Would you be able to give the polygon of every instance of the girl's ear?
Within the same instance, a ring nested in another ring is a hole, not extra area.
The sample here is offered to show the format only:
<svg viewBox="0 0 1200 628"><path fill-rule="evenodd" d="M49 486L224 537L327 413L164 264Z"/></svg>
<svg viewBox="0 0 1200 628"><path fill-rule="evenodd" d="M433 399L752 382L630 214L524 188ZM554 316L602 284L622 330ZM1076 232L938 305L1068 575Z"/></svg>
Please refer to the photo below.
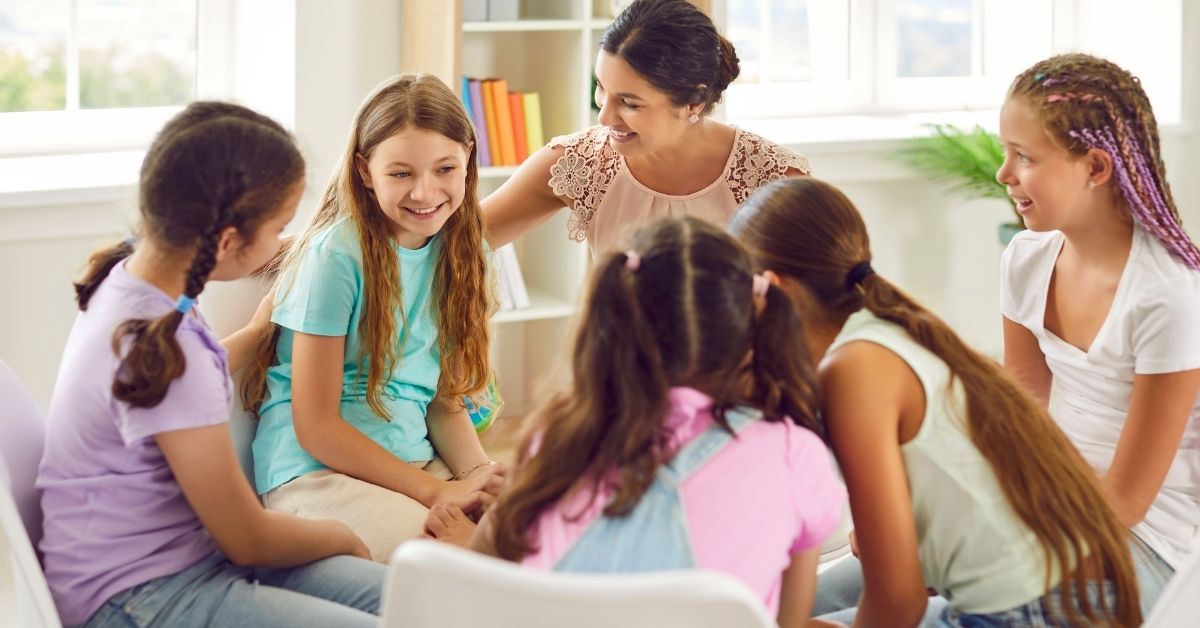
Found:
<svg viewBox="0 0 1200 628"><path fill-rule="evenodd" d="M246 244L236 228L231 225L222 230L217 243L215 261L219 263L237 253Z"/></svg>
<svg viewBox="0 0 1200 628"><path fill-rule="evenodd" d="M1089 179L1089 185L1093 183L1098 186L1104 185L1113 177L1113 158L1108 152L1097 148L1090 148L1083 158L1087 160Z"/></svg>
<svg viewBox="0 0 1200 628"><path fill-rule="evenodd" d="M367 161L361 154L355 153L354 159L356 168L363 185L368 189L373 189Z"/></svg>

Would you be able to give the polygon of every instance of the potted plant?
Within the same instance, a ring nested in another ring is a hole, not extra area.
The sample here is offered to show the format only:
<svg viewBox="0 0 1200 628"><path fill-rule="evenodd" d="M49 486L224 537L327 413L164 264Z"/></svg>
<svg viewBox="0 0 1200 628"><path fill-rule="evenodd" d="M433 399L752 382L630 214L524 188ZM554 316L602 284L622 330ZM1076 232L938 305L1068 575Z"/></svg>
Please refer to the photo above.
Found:
<svg viewBox="0 0 1200 628"><path fill-rule="evenodd" d="M1001 243L1006 245L1016 233L1024 229L1025 225L1004 185L994 178L1004 160L1004 150L997 137L977 125L970 132L948 124L930 124L931 135L910 139L894 154L899 161L933 180L948 183L958 192L969 198L996 198L1005 200L1013 211L1013 221L999 225L999 236Z"/></svg>

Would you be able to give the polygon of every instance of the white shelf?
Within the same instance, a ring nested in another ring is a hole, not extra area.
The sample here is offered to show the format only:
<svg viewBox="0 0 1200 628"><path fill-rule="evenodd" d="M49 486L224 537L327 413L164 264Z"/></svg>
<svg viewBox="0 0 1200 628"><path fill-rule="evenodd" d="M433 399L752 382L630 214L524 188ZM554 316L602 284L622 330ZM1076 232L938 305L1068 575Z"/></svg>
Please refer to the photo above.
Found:
<svg viewBox="0 0 1200 628"><path fill-rule="evenodd" d="M479 167L478 174L480 179L504 179L510 176L516 172L518 166L491 166L487 167Z"/></svg>
<svg viewBox="0 0 1200 628"><path fill-rule="evenodd" d="M530 19L528 20L500 21L481 21L463 22L462 29L464 33L475 32L479 33L512 32L557 31L576 31L585 27L585 22L577 20L542 20Z"/></svg>
<svg viewBox="0 0 1200 628"><path fill-rule="evenodd" d="M564 300L534 293L530 297L530 307L496 312L491 320L493 324L498 324L560 318L565 318L573 315L575 308L574 304Z"/></svg>

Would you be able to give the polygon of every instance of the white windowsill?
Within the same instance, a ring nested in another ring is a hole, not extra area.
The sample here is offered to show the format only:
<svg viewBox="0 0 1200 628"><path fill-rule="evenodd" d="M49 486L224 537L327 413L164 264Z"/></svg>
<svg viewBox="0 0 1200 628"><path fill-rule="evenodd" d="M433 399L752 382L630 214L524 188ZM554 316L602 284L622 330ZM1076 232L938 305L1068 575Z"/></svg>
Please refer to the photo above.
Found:
<svg viewBox="0 0 1200 628"><path fill-rule="evenodd" d="M145 150L125 150L121 151L21 157L0 159L0 209L20 207L66 205L128 198L136 184Z"/></svg>

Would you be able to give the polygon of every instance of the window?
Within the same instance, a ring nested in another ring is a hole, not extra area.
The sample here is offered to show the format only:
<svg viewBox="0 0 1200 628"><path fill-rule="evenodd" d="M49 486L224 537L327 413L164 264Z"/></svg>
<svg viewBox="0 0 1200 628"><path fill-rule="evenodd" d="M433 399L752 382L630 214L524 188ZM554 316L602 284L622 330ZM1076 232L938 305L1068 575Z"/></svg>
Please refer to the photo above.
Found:
<svg viewBox="0 0 1200 628"><path fill-rule="evenodd" d="M0 7L0 138L0 152L7 155L64 152L76 150L125 148L145 145L162 123L197 95L198 0L6 0Z"/></svg>
<svg viewBox="0 0 1200 628"><path fill-rule="evenodd" d="M1180 0L1146 0L1133 12L1123 0L722 0L715 10L741 59L742 73L726 94L726 117L735 120L805 116L955 111L997 108L1012 77L1033 63L1057 52L1080 50L1104 56L1131 69L1148 89L1161 122L1179 120L1181 51ZM1155 46L1136 45L1149 40L1159 43Z"/></svg>

